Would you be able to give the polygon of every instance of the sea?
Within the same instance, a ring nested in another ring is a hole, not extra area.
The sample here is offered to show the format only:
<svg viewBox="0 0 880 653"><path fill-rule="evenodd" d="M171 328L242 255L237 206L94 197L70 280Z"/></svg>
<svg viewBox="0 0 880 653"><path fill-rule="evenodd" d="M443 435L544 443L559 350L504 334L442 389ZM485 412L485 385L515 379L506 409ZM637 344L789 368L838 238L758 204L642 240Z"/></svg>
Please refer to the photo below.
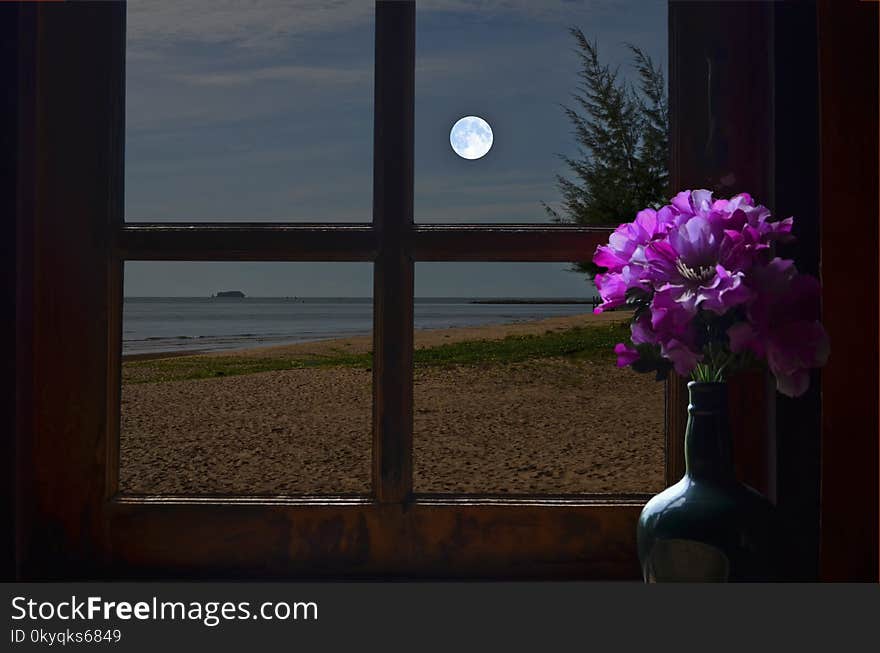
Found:
<svg viewBox="0 0 880 653"><path fill-rule="evenodd" d="M373 329L373 304L371 298L300 298L256 297L234 298L200 297L128 297L124 299L123 324L123 355L243 349L248 347L295 343L370 334ZM588 298L416 298L414 305L414 326L418 329L436 329L522 322L591 312L592 306L584 303Z"/></svg>

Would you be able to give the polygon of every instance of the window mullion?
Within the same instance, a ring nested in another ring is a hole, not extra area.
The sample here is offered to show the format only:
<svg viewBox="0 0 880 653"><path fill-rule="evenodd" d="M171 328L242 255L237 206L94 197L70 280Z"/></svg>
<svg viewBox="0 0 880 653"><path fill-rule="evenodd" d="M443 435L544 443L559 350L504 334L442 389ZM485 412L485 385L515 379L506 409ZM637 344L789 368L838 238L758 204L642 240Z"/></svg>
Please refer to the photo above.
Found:
<svg viewBox="0 0 880 653"><path fill-rule="evenodd" d="M373 221L379 237L379 251L375 262L374 279L373 442L373 490L378 501L385 503L400 503L412 494L413 420L413 285L414 267L409 243L413 220L415 14L415 2L380 2L376 3L375 36L374 187Z"/></svg>

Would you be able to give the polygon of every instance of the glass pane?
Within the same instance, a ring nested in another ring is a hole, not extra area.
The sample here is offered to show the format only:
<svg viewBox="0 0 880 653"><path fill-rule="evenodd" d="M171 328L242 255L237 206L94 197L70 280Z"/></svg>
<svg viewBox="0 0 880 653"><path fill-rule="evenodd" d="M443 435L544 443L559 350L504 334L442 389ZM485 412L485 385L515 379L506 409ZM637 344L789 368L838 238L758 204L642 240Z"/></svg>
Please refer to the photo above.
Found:
<svg viewBox="0 0 880 653"><path fill-rule="evenodd" d="M414 408L414 490L419 493L452 493L556 495L656 492L664 488L664 386L652 376L616 368L613 345L627 339L629 311L619 310L593 315L594 285L564 264L532 263L418 263L416 273L415 391Z"/></svg>
<svg viewBox="0 0 880 653"><path fill-rule="evenodd" d="M120 488L123 493L200 495L205 494L267 495L286 494L368 494L370 490L371 423L372 275L369 263L265 263L127 262L125 272L120 448Z"/></svg>
<svg viewBox="0 0 880 653"><path fill-rule="evenodd" d="M646 130L635 127L646 114L640 110L618 126L631 128L637 147L615 140L598 148L595 159L579 139L564 106L585 117L587 113L572 95L582 95L583 50L569 30L576 27L596 46L598 66L617 73L617 83L639 87L640 77L627 44L633 44L652 60L655 69L667 70L667 3L663 0L621 0L613 2L447 2L443 0L420 0L417 8L415 211L416 222L551 222L545 204L564 220L579 218L594 223L616 224L650 203L665 199L666 143L641 148ZM599 167L586 183L561 157L579 162L592 160ZM576 200L566 206L557 175L573 181L580 188L572 199L586 202L575 211ZM465 121L456 137L450 136L454 124L467 115L485 119L490 130ZM455 153L451 141L456 141L466 158Z"/></svg>
<svg viewBox="0 0 880 653"><path fill-rule="evenodd" d="M341 8L322 3L295 1L278 2L218 3L211 0L160 2L128 2L126 72L126 163L125 214L129 221L314 221L370 222L372 195L372 122L374 27L372 3L353 3Z"/></svg>

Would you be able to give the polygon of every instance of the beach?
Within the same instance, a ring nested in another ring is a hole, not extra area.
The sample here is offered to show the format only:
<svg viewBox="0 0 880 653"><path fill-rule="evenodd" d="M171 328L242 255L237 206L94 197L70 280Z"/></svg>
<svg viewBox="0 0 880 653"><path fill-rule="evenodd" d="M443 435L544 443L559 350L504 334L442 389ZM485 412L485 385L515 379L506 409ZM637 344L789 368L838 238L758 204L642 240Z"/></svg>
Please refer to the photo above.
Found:
<svg viewBox="0 0 880 653"><path fill-rule="evenodd" d="M613 328L630 315L615 312L572 316L509 324L414 331L417 359L414 375L414 488L417 493L560 494L656 492L664 486L663 384L627 369L617 369L607 347L572 353L563 346L572 333L588 344L592 333ZM212 495L367 494L370 490L372 371L367 357L373 345L369 335L305 343L201 354L184 358L130 361L124 364L120 446L120 488L123 493ZM188 378L220 364L212 378ZM303 367L272 369L277 361ZM447 356L438 363L429 362L435 353ZM495 352L483 360L471 352Z"/></svg>

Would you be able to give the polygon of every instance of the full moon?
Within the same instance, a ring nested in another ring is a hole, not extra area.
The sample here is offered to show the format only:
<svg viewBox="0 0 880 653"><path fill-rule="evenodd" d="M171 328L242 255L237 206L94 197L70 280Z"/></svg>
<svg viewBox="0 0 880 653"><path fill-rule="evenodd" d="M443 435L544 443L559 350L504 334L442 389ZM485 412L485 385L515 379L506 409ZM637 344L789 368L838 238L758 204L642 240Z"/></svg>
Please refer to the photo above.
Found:
<svg viewBox="0 0 880 653"><path fill-rule="evenodd" d="M450 143L452 148L460 157L471 160L478 159L486 155L493 145L493 136L492 129L486 121L476 116L465 116L458 120L453 126L450 133Z"/></svg>

